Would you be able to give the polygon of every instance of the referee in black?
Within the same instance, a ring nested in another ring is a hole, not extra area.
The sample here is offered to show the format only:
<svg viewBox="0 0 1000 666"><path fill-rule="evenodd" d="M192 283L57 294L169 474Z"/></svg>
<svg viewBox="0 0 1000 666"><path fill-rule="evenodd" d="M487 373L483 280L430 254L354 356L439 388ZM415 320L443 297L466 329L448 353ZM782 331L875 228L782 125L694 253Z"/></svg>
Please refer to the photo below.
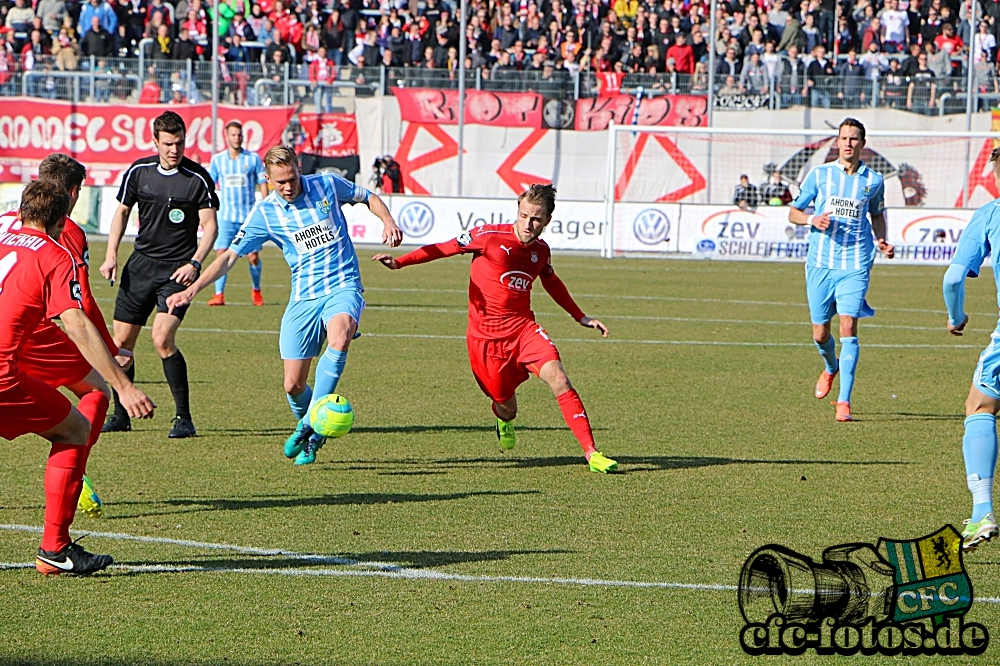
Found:
<svg viewBox="0 0 1000 666"><path fill-rule="evenodd" d="M183 120L176 112L166 111L154 120L152 127L157 155L135 161L124 175L117 199L120 203L113 215L105 260L100 269L101 274L113 284L118 271L118 251L132 207L138 205L139 229L132 254L122 269L114 313L113 336L120 348L132 351L151 313L156 310L152 328L153 344L161 358L164 372L176 405L176 415L168 437L185 438L196 434L190 411L187 365L174 341L187 307L177 308L169 315L166 303L167 297L186 288L198 278L202 263L211 251L217 235L216 210L220 207L214 184L207 171L184 155L186 128ZM102 432L131 431L131 422L116 393L113 413L106 422ZM135 363L125 373L134 381ZM197 236L199 224L203 231L201 241Z"/></svg>

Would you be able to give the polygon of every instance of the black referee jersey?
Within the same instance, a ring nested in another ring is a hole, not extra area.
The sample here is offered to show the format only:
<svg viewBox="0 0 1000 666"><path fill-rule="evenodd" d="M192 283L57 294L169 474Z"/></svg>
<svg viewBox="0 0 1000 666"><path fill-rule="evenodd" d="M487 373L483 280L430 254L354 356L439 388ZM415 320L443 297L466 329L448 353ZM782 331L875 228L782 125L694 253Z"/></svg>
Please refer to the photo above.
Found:
<svg viewBox="0 0 1000 666"><path fill-rule="evenodd" d="M206 170L185 156L176 169L166 170L160 166L158 154L135 161L125 174L117 198L119 202L130 208L138 204L139 230L134 245L134 250L150 258L166 262L181 262L189 260L195 252L198 244L199 211L208 208L219 209L219 202L214 183Z"/></svg>

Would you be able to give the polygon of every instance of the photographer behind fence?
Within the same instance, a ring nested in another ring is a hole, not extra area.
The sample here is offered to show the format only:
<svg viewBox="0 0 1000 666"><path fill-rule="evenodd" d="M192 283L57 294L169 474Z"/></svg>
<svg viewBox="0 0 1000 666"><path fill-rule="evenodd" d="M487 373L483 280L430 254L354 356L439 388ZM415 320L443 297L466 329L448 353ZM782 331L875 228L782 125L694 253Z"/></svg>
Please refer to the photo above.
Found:
<svg viewBox="0 0 1000 666"><path fill-rule="evenodd" d="M372 189L378 193L382 193L399 194L403 193L402 173L399 163L395 161L391 155L377 158L373 164L373 170L370 182Z"/></svg>

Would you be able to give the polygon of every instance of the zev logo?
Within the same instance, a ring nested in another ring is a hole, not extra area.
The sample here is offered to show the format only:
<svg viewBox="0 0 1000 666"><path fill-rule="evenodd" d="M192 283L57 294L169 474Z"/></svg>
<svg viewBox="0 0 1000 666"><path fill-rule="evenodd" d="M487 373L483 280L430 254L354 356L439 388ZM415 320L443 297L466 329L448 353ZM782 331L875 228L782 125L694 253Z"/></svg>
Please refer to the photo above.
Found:
<svg viewBox="0 0 1000 666"><path fill-rule="evenodd" d="M401 210L397 218L398 224L407 235L414 238L419 238L428 234L433 227L434 221L434 215L430 207L420 201L407 203Z"/></svg>
<svg viewBox="0 0 1000 666"><path fill-rule="evenodd" d="M524 292L529 290L533 279L531 275L522 271L509 271L500 275L500 282L512 290Z"/></svg>
<svg viewBox="0 0 1000 666"><path fill-rule="evenodd" d="M657 209L645 209L636 216L633 225L633 231L636 238L645 245L656 245L668 239L670 228L670 220L663 212Z"/></svg>

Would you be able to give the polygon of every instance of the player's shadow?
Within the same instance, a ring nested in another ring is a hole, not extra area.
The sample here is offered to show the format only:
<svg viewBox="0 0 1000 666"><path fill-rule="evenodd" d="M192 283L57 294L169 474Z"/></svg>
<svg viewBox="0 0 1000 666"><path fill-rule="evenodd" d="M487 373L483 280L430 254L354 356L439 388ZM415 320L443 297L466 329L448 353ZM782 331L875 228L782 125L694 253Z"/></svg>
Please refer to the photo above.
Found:
<svg viewBox="0 0 1000 666"><path fill-rule="evenodd" d="M273 570L278 569L299 569L317 567L349 567L354 570L391 571L444 567L457 564L504 561L516 556L572 554L576 551L561 549L538 550L444 551L397 551L354 553L337 553L326 556L305 557L271 556L256 556L220 558L216 555L166 561L157 561L154 566L171 567L189 567L222 570L241 569ZM144 563L132 563L124 562L125 566L143 566ZM141 575L145 572L139 571L130 573Z"/></svg>
<svg viewBox="0 0 1000 666"><path fill-rule="evenodd" d="M937 413L928 413L906 412L898 411L896 412L865 412L864 416L880 417L872 420L885 421L904 421L908 422L919 421L962 421L966 418L961 412L952 412L943 414Z"/></svg>
<svg viewBox="0 0 1000 666"><path fill-rule="evenodd" d="M351 433L392 434L405 434L444 433L448 432L469 433L481 432L495 434L496 427L492 425L399 425L397 426L362 426L353 428ZM517 431L566 431L565 426L518 426ZM595 432L601 428L594 428Z"/></svg>
<svg viewBox="0 0 1000 666"><path fill-rule="evenodd" d="M117 520L169 515L169 516L210 511L253 511L266 509L329 506L360 506L452 501L485 496L507 496L537 494L538 490L501 490L497 491L475 491L456 493L344 493L307 497L284 495L258 497L242 499L230 498L184 498L145 502L116 502L114 506L133 505L150 505L176 507L178 510L142 512L132 515L108 515L107 520Z"/></svg>
<svg viewBox="0 0 1000 666"><path fill-rule="evenodd" d="M857 460L751 459L703 456L614 456L619 463L618 474L696 468L725 465L863 465L868 466L891 465L908 465L907 461ZM584 464L582 457L568 455L516 458L490 458L486 457L441 459L433 461L417 460L391 460L359 465L347 463L349 470L365 469L369 470L388 469L410 466L419 466L426 469L445 469L494 468L526 469L567 466L579 466Z"/></svg>

